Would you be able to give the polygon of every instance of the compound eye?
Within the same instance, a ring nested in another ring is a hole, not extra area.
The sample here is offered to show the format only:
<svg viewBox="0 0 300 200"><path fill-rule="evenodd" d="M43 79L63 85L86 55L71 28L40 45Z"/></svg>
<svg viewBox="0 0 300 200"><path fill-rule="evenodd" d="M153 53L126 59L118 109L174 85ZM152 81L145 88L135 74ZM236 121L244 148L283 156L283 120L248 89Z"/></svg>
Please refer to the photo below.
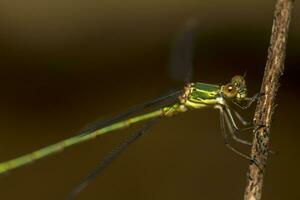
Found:
<svg viewBox="0 0 300 200"><path fill-rule="evenodd" d="M243 77L239 75L236 75L238 76L235 76L231 79L231 83L235 84L234 85L234 86L238 87L242 87L241 86L246 84L245 81L244 77Z"/></svg>
<svg viewBox="0 0 300 200"><path fill-rule="evenodd" d="M237 94L237 90L235 86L231 84L228 84L224 86L224 88L223 92L225 96L225 97L230 98L234 98Z"/></svg>

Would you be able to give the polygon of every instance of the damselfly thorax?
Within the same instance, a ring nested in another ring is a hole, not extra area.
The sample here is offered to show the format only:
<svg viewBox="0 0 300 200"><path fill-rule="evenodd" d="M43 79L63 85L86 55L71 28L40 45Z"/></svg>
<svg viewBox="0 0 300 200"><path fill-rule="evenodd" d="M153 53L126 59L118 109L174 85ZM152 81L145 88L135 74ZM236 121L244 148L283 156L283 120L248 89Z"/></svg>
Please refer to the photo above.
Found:
<svg viewBox="0 0 300 200"><path fill-rule="evenodd" d="M190 109L197 109L207 107L214 107L220 109L222 106L227 107L229 102L240 105L240 102L247 100L247 90L245 81L243 76L237 75L232 78L230 83L221 86L217 85L197 82L195 83L190 83L185 86L182 95L179 96L179 103L165 109L165 115L170 116L180 112L184 112Z"/></svg>

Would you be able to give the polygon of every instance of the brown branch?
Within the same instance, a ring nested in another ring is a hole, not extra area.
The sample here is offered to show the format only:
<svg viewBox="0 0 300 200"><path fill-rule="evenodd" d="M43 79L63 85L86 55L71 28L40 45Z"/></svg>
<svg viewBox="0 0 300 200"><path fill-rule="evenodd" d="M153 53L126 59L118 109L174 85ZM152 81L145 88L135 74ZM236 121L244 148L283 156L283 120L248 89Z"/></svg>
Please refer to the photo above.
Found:
<svg viewBox="0 0 300 200"><path fill-rule="evenodd" d="M289 26L291 17L291 13L293 4L293 0L277 0L275 7L273 24L268 54L261 90L264 95L259 100L255 111L254 120L255 126L253 143L251 152L251 156L255 164L250 164L247 179L247 184L244 196L244 200L261 200L263 180L265 168L269 153L269 132L275 105L275 99L279 84L279 77L283 74L286 46Z"/></svg>

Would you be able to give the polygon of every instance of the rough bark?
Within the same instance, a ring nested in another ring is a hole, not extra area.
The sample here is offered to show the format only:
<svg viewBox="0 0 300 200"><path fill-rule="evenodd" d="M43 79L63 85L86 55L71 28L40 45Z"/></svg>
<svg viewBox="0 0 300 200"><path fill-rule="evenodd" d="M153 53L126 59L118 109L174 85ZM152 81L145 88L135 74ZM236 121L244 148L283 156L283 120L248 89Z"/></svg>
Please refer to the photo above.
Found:
<svg viewBox="0 0 300 200"><path fill-rule="evenodd" d="M254 122L255 126L253 143L251 151L251 157L255 162L251 163L249 167L249 171L247 175L247 185L245 190L244 199L247 200L260 200L262 195L262 191L265 168L270 151L269 150L269 143L270 139L269 137L271 124L275 106L275 99L279 84L279 79L284 70L284 63L286 51L286 46L289 26L291 18L291 13L293 5L293 0L277 0L275 7L272 30L266 65L263 80L260 91L263 95L258 102L254 116Z"/></svg>

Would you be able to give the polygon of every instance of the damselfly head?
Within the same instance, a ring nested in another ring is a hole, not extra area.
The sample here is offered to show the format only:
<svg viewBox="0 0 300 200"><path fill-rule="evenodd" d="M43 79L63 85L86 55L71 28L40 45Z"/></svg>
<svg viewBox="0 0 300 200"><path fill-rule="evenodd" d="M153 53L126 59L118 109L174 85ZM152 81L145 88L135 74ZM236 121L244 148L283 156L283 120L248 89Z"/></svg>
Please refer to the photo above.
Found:
<svg viewBox="0 0 300 200"><path fill-rule="evenodd" d="M246 83L244 77L239 75L237 75L232 78L230 83L227 84L222 87L222 91L225 97L226 98L233 99L239 101L243 100L247 96L247 92Z"/></svg>

